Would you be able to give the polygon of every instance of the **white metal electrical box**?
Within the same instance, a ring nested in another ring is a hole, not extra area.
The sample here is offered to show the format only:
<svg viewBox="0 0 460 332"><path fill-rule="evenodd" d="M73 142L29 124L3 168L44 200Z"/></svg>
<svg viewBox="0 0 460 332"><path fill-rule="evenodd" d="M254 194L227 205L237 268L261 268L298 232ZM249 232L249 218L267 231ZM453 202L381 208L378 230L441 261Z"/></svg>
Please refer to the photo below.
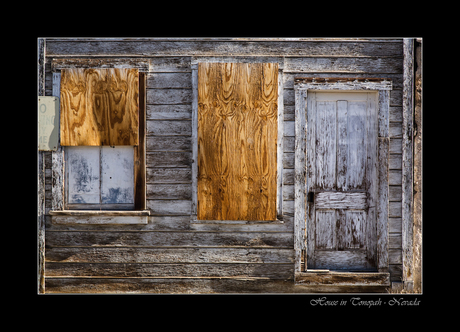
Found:
<svg viewBox="0 0 460 332"><path fill-rule="evenodd" d="M40 151L56 151L58 146L59 124L59 98L54 96L39 96L38 99L38 147Z"/></svg>

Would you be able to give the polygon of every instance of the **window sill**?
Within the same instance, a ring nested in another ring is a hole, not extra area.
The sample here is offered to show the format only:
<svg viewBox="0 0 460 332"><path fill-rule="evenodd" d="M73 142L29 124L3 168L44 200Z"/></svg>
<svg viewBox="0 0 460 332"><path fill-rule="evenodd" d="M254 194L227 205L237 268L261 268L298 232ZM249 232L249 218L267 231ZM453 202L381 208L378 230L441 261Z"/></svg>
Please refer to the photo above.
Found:
<svg viewBox="0 0 460 332"><path fill-rule="evenodd" d="M239 220L197 220L192 218L191 223L194 224L217 224L236 225L257 224L282 224L285 222L282 220L278 220L280 219L274 220L257 221Z"/></svg>
<svg viewBox="0 0 460 332"><path fill-rule="evenodd" d="M104 225L117 225L148 224L148 218L150 214L150 210L115 211L85 210L61 210L57 211L50 211L51 220L51 224L62 225L91 224Z"/></svg>

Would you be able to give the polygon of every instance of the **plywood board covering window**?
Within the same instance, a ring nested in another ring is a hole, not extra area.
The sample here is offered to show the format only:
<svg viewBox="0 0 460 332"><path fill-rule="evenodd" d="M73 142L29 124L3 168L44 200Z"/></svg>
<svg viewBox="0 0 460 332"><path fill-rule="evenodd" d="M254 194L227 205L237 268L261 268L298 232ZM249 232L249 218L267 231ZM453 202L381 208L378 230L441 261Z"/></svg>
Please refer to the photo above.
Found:
<svg viewBox="0 0 460 332"><path fill-rule="evenodd" d="M198 143L197 220L276 220L277 171L278 95L278 63L199 63L198 70Z"/></svg>
<svg viewBox="0 0 460 332"><path fill-rule="evenodd" d="M113 68L111 69L63 69L61 73L61 91L60 95L61 109L61 122L60 129L61 145L65 146L138 145L139 111L139 76L138 69L123 69Z"/></svg>

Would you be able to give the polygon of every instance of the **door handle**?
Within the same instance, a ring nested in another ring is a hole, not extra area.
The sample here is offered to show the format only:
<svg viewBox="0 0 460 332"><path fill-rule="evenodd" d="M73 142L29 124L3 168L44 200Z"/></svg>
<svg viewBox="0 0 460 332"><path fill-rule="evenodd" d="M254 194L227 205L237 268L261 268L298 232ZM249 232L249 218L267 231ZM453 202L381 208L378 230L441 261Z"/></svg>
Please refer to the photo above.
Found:
<svg viewBox="0 0 460 332"><path fill-rule="evenodd" d="M309 203L314 203L314 192L310 191L309 193L308 191L308 197L307 199Z"/></svg>

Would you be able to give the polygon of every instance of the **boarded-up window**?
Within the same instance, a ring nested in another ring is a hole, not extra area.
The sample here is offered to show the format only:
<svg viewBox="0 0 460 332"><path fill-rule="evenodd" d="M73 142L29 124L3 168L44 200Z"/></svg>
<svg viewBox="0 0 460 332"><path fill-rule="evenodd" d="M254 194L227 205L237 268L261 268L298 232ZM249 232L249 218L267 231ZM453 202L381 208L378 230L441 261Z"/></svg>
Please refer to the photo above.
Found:
<svg viewBox="0 0 460 332"><path fill-rule="evenodd" d="M278 63L200 63L198 67L198 145L197 220L276 220L277 170L277 153L278 73Z"/></svg>
<svg viewBox="0 0 460 332"><path fill-rule="evenodd" d="M61 75L61 145L64 145L65 167L65 184L64 189L66 199L65 208L70 209L104 209L108 210L145 209L145 73L139 73L137 69L63 69Z"/></svg>
<svg viewBox="0 0 460 332"><path fill-rule="evenodd" d="M107 145L138 145L138 132L139 122L138 118L139 106L139 78L138 69L63 69L61 73L61 121L60 128L61 146L77 146L88 145L92 146Z"/></svg>

